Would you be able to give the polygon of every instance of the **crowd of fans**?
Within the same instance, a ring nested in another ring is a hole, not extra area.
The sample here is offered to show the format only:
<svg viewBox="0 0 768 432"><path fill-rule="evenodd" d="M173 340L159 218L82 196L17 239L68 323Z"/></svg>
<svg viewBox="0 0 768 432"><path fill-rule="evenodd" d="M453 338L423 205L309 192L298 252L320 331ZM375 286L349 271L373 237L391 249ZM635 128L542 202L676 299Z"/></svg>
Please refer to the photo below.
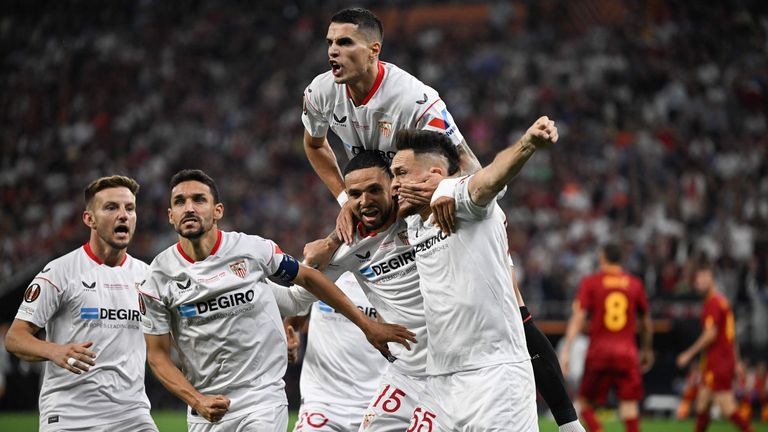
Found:
<svg viewBox="0 0 768 432"><path fill-rule="evenodd" d="M383 58L411 72L440 92L470 145L485 165L542 113L557 120L562 141L551 151L535 155L501 202L508 216L510 244L528 303L541 314L561 319L581 277L594 269L596 244L617 236L626 246L626 268L642 277L652 300L691 299L690 263L695 254L706 253L717 260L720 287L739 310L748 309L751 322L741 322L745 340L760 348L768 345L768 139L768 14L760 1L709 3L662 1L622 2L618 12L608 17L598 11L617 8L615 2L594 0L577 2L523 2L490 4L487 22L467 28L428 24L415 29L397 28L402 20L386 20ZM286 251L300 257L304 243L324 235L333 227L338 206L307 163L302 147L301 94L313 76L328 69L325 38L329 15L342 6L317 2L151 1L72 1L33 5L16 1L0 21L1 72L0 89L0 281L84 243L87 231L81 222L82 188L95 177L116 173L128 174L140 181L138 232L129 252L147 261L175 241L175 233L167 223L168 180L179 168L203 168L219 182L225 205L224 229L258 234L275 240ZM676 318L675 302L656 301L656 315ZM397 2L363 4L390 17Z"/></svg>

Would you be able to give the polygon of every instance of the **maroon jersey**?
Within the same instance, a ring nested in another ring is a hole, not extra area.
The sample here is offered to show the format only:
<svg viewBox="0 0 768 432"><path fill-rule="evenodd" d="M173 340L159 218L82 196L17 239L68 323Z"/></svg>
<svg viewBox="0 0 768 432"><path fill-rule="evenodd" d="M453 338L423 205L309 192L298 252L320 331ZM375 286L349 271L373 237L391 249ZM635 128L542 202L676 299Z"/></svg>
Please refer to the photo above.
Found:
<svg viewBox="0 0 768 432"><path fill-rule="evenodd" d="M591 317L591 321L589 333L590 341L586 360L588 365L600 367L610 367L622 369L627 366L638 367L637 345L635 340L637 317L637 313L647 313L648 301L642 284L639 279L625 272L618 266L612 266L603 271L586 276L580 284L576 299L581 308L587 311Z"/></svg>
<svg viewBox="0 0 768 432"><path fill-rule="evenodd" d="M702 358L703 370L731 370L735 368L735 352L734 348L735 326L733 314L729 305L728 301L722 294L715 292L707 297L704 303L701 320L704 329L716 326L717 334L715 341L707 347Z"/></svg>

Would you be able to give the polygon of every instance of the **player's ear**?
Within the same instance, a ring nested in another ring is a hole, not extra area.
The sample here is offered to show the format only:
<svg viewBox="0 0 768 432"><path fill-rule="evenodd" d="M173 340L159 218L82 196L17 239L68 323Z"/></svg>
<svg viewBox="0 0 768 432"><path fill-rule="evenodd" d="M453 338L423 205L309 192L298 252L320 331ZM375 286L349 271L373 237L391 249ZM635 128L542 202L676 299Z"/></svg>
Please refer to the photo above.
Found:
<svg viewBox="0 0 768 432"><path fill-rule="evenodd" d="M174 223L172 217L172 209L170 208L169 207L167 211L168 213L168 221L173 227Z"/></svg>
<svg viewBox="0 0 768 432"><path fill-rule="evenodd" d="M213 217L214 221L218 221L219 220L223 217L224 213L224 207L223 203L216 203L214 207Z"/></svg>
<svg viewBox="0 0 768 432"><path fill-rule="evenodd" d="M90 210L86 209L83 213L82 218L84 224L90 228L95 228L96 224L93 215Z"/></svg>
<svg viewBox="0 0 768 432"><path fill-rule="evenodd" d="M381 51L381 42L377 41L372 41L369 45L369 49L371 52L371 60L378 60L378 57Z"/></svg>
<svg viewBox="0 0 768 432"><path fill-rule="evenodd" d="M444 177L448 176L447 175L447 173L445 169L441 167L435 166L434 166L430 168L429 171L432 174L438 174Z"/></svg>

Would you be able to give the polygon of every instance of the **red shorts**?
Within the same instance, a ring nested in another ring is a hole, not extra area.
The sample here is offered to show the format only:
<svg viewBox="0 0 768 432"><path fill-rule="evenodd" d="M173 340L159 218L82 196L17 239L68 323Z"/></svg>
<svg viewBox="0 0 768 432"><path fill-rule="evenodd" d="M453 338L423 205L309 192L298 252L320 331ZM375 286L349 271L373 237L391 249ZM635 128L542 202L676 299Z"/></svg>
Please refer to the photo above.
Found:
<svg viewBox="0 0 768 432"><path fill-rule="evenodd" d="M706 387L715 392L731 390L735 374L735 368L726 366L714 367L707 366L703 372L702 377L702 381Z"/></svg>
<svg viewBox="0 0 768 432"><path fill-rule="evenodd" d="M639 368L635 367L626 369L604 368L599 368L586 366L579 390L579 395L589 401L601 405L606 403L608 394L611 388L615 388L617 396L619 400L641 400L643 396L643 385L640 373Z"/></svg>

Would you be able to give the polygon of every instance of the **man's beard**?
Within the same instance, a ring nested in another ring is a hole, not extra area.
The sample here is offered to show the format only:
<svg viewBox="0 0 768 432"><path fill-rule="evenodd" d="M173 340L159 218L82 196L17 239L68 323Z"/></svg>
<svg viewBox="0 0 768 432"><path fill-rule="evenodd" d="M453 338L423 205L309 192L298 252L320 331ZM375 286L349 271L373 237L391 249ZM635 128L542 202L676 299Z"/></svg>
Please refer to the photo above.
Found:
<svg viewBox="0 0 768 432"><path fill-rule="evenodd" d="M199 238L203 236L207 230L205 228L201 223L200 227L196 230L184 232L181 228L176 228L176 232L182 237L187 239L194 240Z"/></svg>

